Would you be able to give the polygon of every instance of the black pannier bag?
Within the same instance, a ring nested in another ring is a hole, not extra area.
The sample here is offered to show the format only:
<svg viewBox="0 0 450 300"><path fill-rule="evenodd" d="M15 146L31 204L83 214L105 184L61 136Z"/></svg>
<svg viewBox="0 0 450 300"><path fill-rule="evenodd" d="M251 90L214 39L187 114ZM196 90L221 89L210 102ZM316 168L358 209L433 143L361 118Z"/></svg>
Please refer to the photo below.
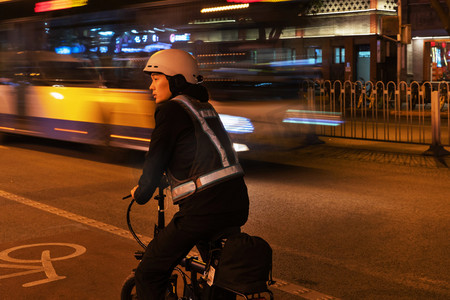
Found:
<svg viewBox="0 0 450 300"><path fill-rule="evenodd" d="M214 285L223 288L237 291L243 294L249 294L267 291L267 284L272 284L272 250L269 244L262 238L255 236L251 236L245 233L238 233L229 237L226 242L222 250L214 278Z"/></svg>

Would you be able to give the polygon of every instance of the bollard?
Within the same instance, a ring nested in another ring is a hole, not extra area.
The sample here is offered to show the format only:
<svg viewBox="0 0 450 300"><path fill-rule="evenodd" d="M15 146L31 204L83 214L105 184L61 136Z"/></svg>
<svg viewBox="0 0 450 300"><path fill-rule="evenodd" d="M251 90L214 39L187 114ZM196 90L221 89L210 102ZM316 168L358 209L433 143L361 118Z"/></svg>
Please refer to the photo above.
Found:
<svg viewBox="0 0 450 300"><path fill-rule="evenodd" d="M447 150L445 150L441 144L441 120L440 116L439 97L439 91L431 91L431 119L432 143L429 148L423 153L424 155L437 156L437 157L446 155L450 154Z"/></svg>

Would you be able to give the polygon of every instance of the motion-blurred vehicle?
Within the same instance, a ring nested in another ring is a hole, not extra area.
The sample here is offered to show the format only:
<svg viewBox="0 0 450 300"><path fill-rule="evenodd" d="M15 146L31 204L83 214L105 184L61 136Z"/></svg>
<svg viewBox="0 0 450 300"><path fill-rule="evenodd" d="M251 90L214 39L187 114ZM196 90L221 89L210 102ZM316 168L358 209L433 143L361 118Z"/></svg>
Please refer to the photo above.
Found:
<svg viewBox="0 0 450 300"><path fill-rule="evenodd" d="M70 141L92 144L130 148L143 150L147 149L151 133L150 129L154 127L153 115L154 111L154 103L150 98L148 90L106 88L97 70L89 60L47 51L26 51L13 53L1 53L0 66L0 131Z"/></svg>

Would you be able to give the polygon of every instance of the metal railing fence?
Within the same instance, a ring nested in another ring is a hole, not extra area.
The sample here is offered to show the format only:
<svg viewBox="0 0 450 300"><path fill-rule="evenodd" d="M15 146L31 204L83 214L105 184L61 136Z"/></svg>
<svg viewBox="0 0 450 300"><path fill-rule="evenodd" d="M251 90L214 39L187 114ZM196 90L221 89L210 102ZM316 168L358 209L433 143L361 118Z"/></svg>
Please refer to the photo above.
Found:
<svg viewBox="0 0 450 300"><path fill-rule="evenodd" d="M419 83L415 81L410 83L402 82L398 84L391 81L387 83L382 82L340 81L330 81L305 81L301 87L301 98L307 101L309 109L325 113L330 113L340 116L343 122L338 126L317 126L317 135L372 140L413 143L434 145L439 144L450 145L450 110L449 106L450 92L450 83L446 82L434 83L429 82Z"/></svg>

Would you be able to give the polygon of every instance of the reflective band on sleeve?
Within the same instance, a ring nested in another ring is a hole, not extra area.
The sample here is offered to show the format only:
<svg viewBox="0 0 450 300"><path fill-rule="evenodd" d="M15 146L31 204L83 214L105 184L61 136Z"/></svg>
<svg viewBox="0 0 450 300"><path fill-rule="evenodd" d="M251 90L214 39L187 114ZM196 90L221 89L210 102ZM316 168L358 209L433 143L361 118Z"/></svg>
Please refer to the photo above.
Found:
<svg viewBox="0 0 450 300"><path fill-rule="evenodd" d="M243 174L243 171L240 165L235 165L217 170L201 176L195 181L189 181L178 186L172 189L172 199L176 202L180 198L185 197L194 193L198 190L205 188L214 183L219 181L236 175Z"/></svg>
<svg viewBox="0 0 450 300"><path fill-rule="evenodd" d="M226 167L230 166L230 164L226 154L225 150L221 144L217 137L208 125L206 121L192 105L188 99L184 96L180 95L175 98L172 100L176 100L184 104L196 117L199 121L202 128L204 132L208 135L212 142L215 146L218 152L221 157L222 164L225 168Z"/></svg>

